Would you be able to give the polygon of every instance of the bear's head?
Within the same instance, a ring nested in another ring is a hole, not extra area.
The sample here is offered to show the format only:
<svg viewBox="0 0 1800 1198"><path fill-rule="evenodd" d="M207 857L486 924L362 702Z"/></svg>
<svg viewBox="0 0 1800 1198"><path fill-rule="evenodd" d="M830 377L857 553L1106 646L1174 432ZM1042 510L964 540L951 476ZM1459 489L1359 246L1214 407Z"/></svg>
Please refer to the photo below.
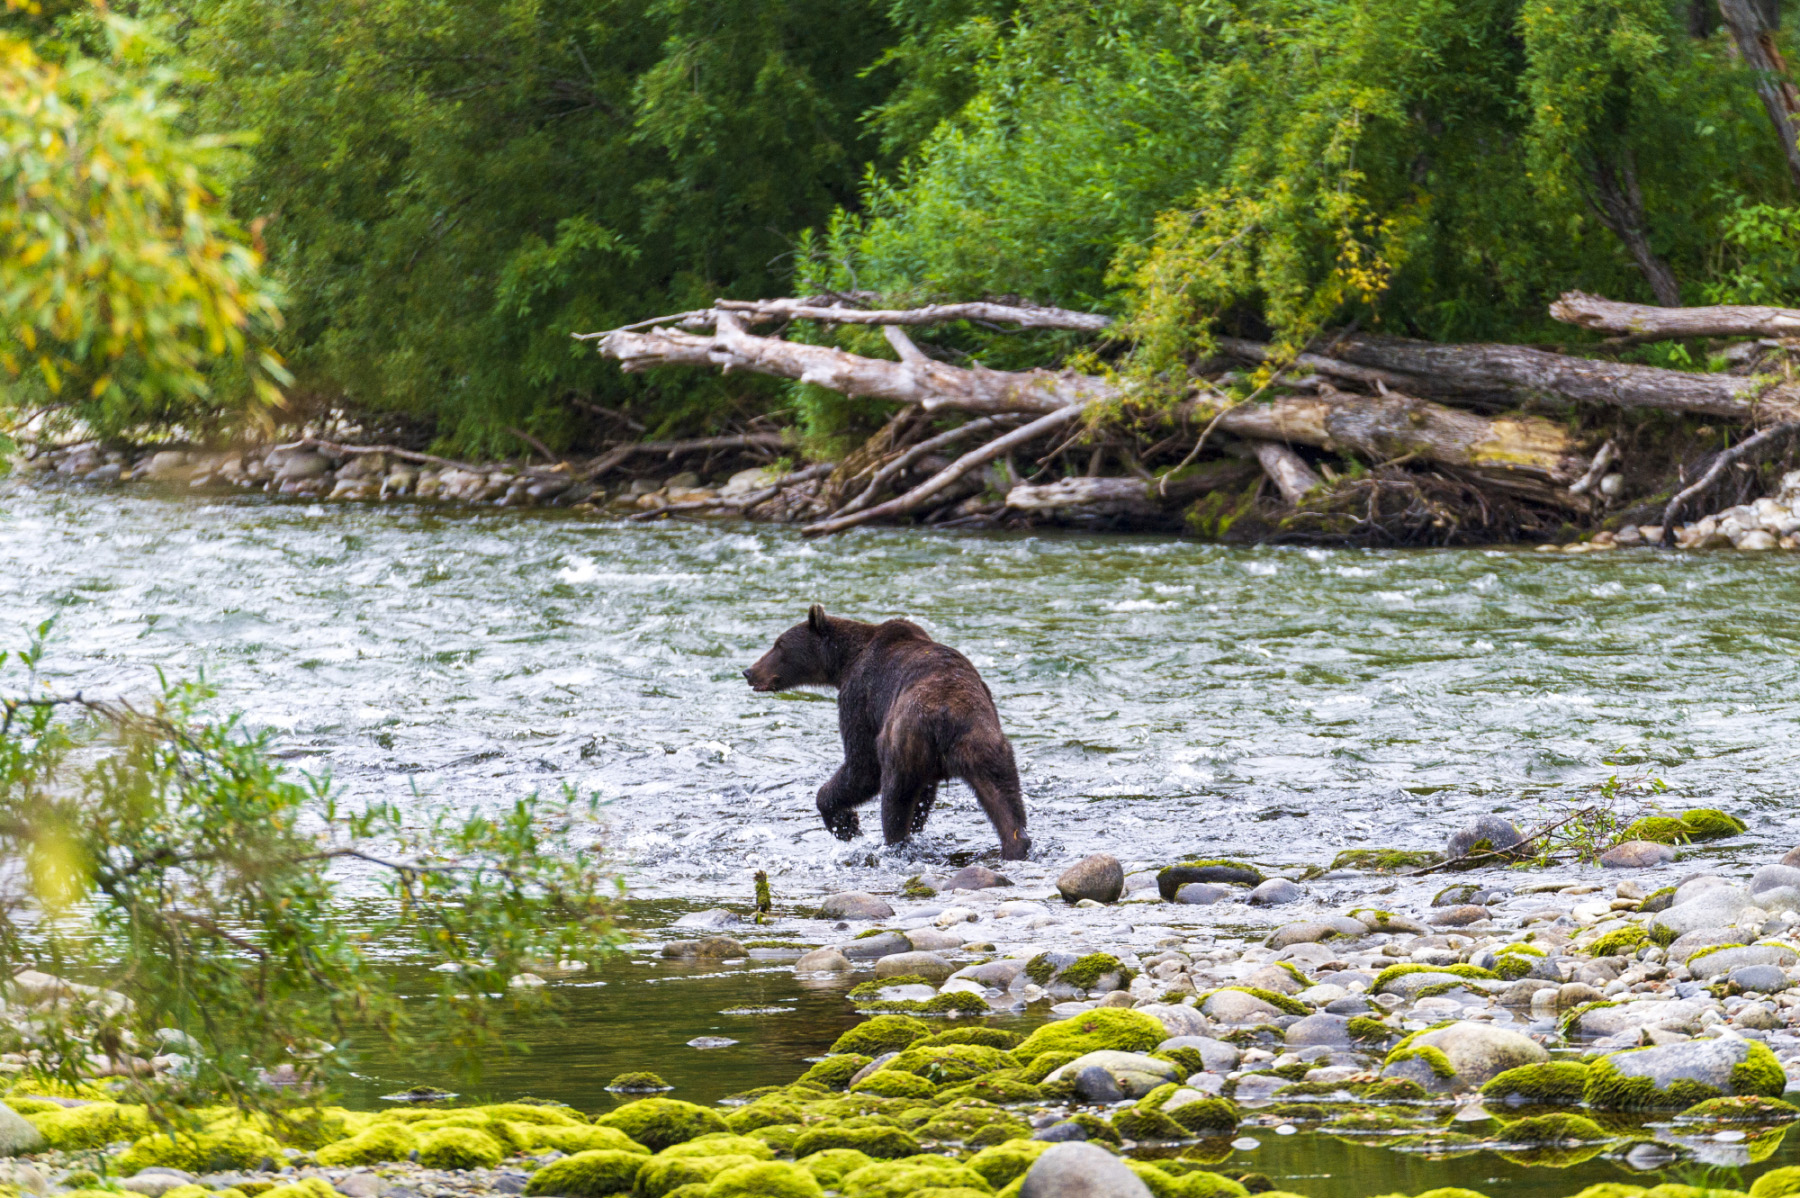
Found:
<svg viewBox="0 0 1800 1198"><path fill-rule="evenodd" d="M819 604L809 608L807 619L782 633L770 650L743 672L752 689L760 692L779 691L807 685L837 685L841 656L833 621Z"/></svg>

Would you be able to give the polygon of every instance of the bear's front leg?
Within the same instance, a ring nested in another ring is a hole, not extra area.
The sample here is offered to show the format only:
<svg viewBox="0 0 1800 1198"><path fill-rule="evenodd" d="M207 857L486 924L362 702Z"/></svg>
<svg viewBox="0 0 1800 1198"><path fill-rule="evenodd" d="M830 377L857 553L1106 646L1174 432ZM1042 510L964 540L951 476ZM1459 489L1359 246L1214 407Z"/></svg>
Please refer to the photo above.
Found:
<svg viewBox="0 0 1800 1198"><path fill-rule="evenodd" d="M854 808L874 797L879 789L879 773L870 778L854 768L851 762L845 762L821 788L817 797L817 806L826 828L838 839L848 841L861 834L860 819Z"/></svg>

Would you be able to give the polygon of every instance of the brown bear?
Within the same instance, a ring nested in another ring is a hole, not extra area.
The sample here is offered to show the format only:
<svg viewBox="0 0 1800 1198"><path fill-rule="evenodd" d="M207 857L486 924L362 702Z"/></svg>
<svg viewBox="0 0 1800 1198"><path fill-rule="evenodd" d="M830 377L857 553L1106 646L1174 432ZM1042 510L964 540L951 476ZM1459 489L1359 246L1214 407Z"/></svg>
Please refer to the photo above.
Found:
<svg viewBox="0 0 1800 1198"><path fill-rule="evenodd" d="M829 831L846 841L861 832L856 807L881 794L883 835L890 846L923 829L942 781L959 777L969 784L999 836L1003 859L1024 859L1030 846L1015 761L989 690L972 664L958 651L936 642L920 627L904 619L875 624L828 616L821 606L812 606L805 621L785 631L766 654L743 672L754 691L766 692L816 684L838 688L839 722L846 760L818 792L817 806Z"/></svg>

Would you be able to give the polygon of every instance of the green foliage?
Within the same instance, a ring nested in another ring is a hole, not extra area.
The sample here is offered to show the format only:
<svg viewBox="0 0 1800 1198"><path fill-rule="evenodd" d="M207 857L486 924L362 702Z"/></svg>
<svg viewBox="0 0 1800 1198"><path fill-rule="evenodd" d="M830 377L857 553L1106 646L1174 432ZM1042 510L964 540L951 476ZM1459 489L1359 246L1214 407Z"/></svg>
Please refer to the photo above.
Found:
<svg viewBox="0 0 1800 1198"><path fill-rule="evenodd" d="M324 779L291 777L272 757L270 734L249 734L235 718L208 718L209 691L199 683L167 682L156 699L133 710L45 692L35 676L44 652L41 638L22 654L0 656L0 686L13 692L0 709L0 850L23 865L32 902L0 913L0 953L10 974L32 967L92 979L93 986L47 980L24 1002L58 1004L69 1016L44 1024L46 1068L72 1086L89 1052L121 1053L127 1037L154 1044L157 1028L182 1028L197 1039L186 1098L217 1094L239 1104L283 1105L254 1075L261 1064L288 1058L322 1081L341 1075L351 1062L331 1047L355 1036L411 1044L423 1033L471 1068L505 1041L495 1017L543 998L506 985L529 961L591 956L615 942L604 896L618 888L594 856L563 855L547 842L549 826L593 819L593 807L567 793L558 801L527 798L495 817L417 819L384 802L348 812ZM438 989L403 1005L370 945L426 952L458 968L431 975ZM358 931L347 928L331 866L346 858L364 862L386 886L388 902L358 912ZM117 1108L82 1108L42 1118L61 1125L50 1136L86 1137ZM159 1089L127 1080L120 1091L161 1102Z"/></svg>
<svg viewBox="0 0 1800 1198"><path fill-rule="evenodd" d="M0 393L0 416L8 409L49 409L61 428L76 420L104 434L148 423L180 421L202 426L251 405L277 404L286 371L266 346L279 324L278 297L246 235L223 208L220 192L234 154L232 139L186 133L178 73L155 62L159 48L140 25L102 14L103 55L68 53L54 62L21 38L0 32L0 185L12 199L0 212L0 369L13 382Z"/></svg>

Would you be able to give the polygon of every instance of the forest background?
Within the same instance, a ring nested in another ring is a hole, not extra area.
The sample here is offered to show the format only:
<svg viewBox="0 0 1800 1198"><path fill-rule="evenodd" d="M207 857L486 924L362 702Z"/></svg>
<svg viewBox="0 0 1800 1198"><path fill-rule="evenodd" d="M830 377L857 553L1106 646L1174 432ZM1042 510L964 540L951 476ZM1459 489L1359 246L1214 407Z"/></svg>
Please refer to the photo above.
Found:
<svg viewBox="0 0 1800 1198"><path fill-rule="evenodd" d="M1323 328L1345 326L1426 339L1575 343L1584 335L1548 318L1546 304L1568 288L1653 303L1788 303L1800 292L1800 178L1778 0L740 0L140 0L106 9L68 0L8 4L0 111L13 204L0 222L7 407L115 433L173 421L200 430L258 411L287 418L333 406L403 417L442 448L470 455L520 453L519 429L560 452L633 430L649 436L713 432L766 412L799 426L819 452L868 433L887 410L798 383L687 371L628 376L569 335L734 299L858 288L907 302L1000 296L1120 316L1129 346L1110 365L1152 380L1205 353L1219 331L1298 346ZM1006 369L1063 362L1078 345L1070 333L1011 333L963 324L933 351ZM1705 371L1704 349L1671 340L1633 348L1636 361ZM829 334L865 355L892 356L873 329ZM1743 21L1758 22L1776 70L1746 54Z"/></svg>

